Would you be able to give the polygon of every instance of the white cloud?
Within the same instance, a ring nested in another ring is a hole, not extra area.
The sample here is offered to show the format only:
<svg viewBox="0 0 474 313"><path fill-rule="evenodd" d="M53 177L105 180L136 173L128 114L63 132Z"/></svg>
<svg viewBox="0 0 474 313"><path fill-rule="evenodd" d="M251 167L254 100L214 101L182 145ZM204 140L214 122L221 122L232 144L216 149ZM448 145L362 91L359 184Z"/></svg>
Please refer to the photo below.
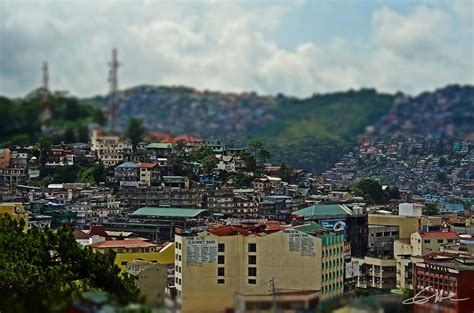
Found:
<svg viewBox="0 0 474 313"><path fill-rule="evenodd" d="M404 15L384 6L372 14L372 32L364 42L339 37L325 43L302 42L293 49L284 49L272 38L286 14L295 8L289 5L253 6L248 4L223 1L195 4L146 1L142 4L131 1L85 2L46 2L35 5L30 3L8 1L4 6L3 21L0 25L0 94L21 95L39 85L39 68L43 60L49 60L51 71L51 85L56 89L67 89L82 96L107 92L106 67L112 47L117 46L122 64L120 68L120 86L127 87L143 83L158 84L187 85L203 89L234 91L255 91L274 94L280 92L304 97L313 93L364 87L374 87L391 92L401 89L408 92L416 92L450 83L474 83L472 36L472 16L465 13L473 4L462 2L446 9L421 5ZM303 7L312 3L304 3L294 7Z"/></svg>

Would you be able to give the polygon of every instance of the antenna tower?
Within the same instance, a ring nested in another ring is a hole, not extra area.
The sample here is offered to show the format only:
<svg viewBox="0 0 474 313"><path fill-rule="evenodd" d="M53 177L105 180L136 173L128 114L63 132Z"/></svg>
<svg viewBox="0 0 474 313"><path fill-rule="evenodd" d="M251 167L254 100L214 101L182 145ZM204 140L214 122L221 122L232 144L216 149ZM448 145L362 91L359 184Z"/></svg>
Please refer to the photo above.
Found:
<svg viewBox="0 0 474 313"><path fill-rule="evenodd" d="M112 52L112 60L108 63L109 69L109 75L108 79L109 85L109 98L108 115L110 126L110 130L114 133L118 111L117 95L118 87L118 68L120 64L117 57L117 49L113 47Z"/></svg>
<svg viewBox="0 0 474 313"><path fill-rule="evenodd" d="M42 88L47 91L49 91L49 77L48 68L48 64L47 62L43 62L42 69Z"/></svg>

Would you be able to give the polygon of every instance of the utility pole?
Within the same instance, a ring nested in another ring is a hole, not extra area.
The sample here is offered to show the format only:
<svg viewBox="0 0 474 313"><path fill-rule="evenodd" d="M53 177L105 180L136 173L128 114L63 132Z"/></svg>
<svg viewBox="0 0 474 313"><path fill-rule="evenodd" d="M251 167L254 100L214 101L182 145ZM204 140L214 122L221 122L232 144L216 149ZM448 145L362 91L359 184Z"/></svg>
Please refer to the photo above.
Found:
<svg viewBox="0 0 474 313"><path fill-rule="evenodd" d="M277 304L276 293L275 280L273 276L272 279L270 281L270 289L272 296L272 311L273 313L277 313L278 312L277 308Z"/></svg>
<svg viewBox="0 0 474 313"><path fill-rule="evenodd" d="M118 68L120 64L117 57L117 49L113 47L112 52L112 60L108 63L109 67L109 75L108 79L109 85L109 96L108 115L109 123L111 132L114 132L116 124L116 120L118 112L117 94L118 88Z"/></svg>

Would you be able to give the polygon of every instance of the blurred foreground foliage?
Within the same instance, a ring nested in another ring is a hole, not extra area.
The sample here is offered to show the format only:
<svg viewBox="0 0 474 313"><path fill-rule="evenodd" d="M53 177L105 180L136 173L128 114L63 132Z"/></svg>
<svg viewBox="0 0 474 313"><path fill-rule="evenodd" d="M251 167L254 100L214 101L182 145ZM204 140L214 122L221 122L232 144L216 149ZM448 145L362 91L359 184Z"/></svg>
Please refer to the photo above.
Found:
<svg viewBox="0 0 474 313"><path fill-rule="evenodd" d="M6 214L0 221L0 309L1 313L14 312L63 312L68 305L74 300L80 298L81 293L88 290L102 290L108 293L115 302L122 305L140 300L138 290L130 277L120 275L120 269L114 263L115 256L113 252L103 254L94 252L88 247L83 248L76 242L70 227L64 226L54 232L48 229L31 228L25 233L24 228L24 222L17 222Z"/></svg>

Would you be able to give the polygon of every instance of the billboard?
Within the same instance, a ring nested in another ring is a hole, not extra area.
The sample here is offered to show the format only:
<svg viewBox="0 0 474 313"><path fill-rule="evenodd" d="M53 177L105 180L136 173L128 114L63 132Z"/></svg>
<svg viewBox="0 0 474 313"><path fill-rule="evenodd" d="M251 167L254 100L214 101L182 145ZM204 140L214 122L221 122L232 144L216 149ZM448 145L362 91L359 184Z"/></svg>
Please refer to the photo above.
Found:
<svg viewBox="0 0 474 313"><path fill-rule="evenodd" d="M345 231L346 229L346 224L345 220L342 220L339 219L335 220L320 220L319 223L323 227L337 231Z"/></svg>

